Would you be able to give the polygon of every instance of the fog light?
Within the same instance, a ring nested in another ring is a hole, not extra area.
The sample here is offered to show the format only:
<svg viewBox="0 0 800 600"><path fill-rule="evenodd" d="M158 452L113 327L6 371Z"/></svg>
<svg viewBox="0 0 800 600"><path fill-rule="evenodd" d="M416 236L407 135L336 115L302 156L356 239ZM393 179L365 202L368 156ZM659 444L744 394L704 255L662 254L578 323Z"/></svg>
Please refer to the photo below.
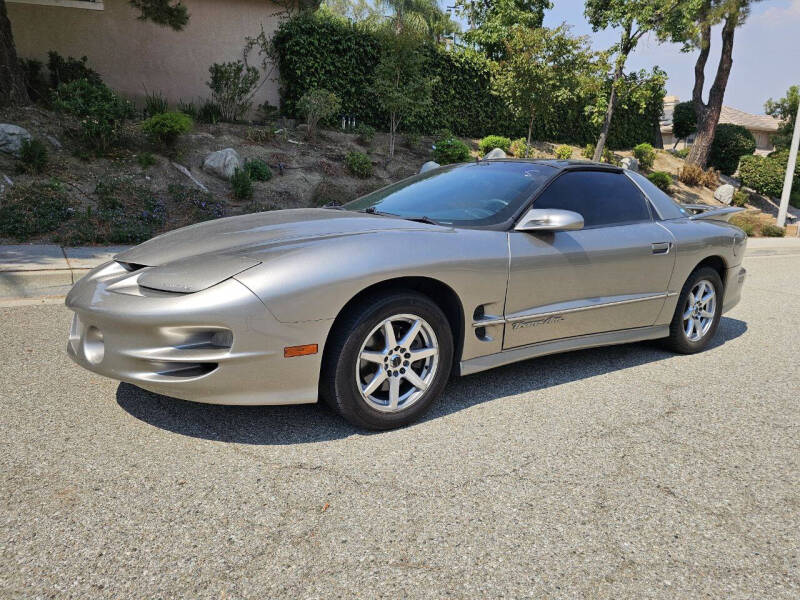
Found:
<svg viewBox="0 0 800 600"><path fill-rule="evenodd" d="M89 362L93 364L98 364L103 360L104 352L104 346L103 335L99 328L90 325L85 332L83 340L83 349L84 355Z"/></svg>

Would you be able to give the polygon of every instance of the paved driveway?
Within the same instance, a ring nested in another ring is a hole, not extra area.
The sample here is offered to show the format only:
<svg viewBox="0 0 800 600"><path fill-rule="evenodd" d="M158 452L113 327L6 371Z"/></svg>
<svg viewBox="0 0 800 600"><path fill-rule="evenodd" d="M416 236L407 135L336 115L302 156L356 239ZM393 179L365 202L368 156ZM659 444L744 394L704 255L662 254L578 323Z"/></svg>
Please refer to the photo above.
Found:
<svg viewBox="0 0 800 600"><path fill-rule="evenodd" d="M202 406L162 397L88 373L70 363L63 352L70 315L59 303L0 307L0 525L0 598L335 598L709 597L732 598L797 598L800 593L800 375L800 252L747 257L749 275L743 303L722 320L717 345L701 356L672 356L653 344L628 345L534 360L454 381L426 421L399 431L368 435L350 428L322 406L247 408Z"/></svg>

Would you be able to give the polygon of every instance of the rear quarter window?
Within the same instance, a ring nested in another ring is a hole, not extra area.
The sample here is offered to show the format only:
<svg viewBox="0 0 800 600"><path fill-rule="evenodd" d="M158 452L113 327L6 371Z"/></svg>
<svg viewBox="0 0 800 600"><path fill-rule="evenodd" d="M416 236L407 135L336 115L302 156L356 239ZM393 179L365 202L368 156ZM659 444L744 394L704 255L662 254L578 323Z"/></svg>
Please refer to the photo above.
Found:
<svg viewBox="0 0 800 600"><path fill-rule="evenodd" d="M659 188L638 172L630 171L626 171L626 175L632 179L644 192L648 197L656 210L657 216L662 220L666 220L682 218L690 216L686 210L681 207L678 203Z"/></svg>

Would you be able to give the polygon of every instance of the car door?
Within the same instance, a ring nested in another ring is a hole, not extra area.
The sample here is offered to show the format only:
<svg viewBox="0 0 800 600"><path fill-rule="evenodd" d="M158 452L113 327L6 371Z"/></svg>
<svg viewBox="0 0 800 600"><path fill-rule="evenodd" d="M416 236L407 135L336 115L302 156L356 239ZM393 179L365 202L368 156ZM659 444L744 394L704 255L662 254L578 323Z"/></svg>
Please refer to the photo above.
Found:
<svg viewBox="0 0 800 600"><path fill-rule="evenodd" d="M569 210L580 213L584 219L584 229L574 231L536 232L510 231L509 236L510 265L506 304L505 349L555 339L652 325L664 303L675 257L673 236L653 219L649 202L622 171L588 169L568 170L561 174L534 200L533 207Z"/></svg>

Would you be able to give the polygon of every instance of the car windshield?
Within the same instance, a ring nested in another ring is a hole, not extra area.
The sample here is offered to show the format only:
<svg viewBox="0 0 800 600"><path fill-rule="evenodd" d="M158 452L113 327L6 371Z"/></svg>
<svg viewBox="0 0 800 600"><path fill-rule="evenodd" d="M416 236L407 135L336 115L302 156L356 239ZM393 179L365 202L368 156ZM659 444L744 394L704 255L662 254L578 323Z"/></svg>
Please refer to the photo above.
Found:
<svg viewBox="0 0 800 600"><path fill-rule="evenodd" d="M388 214L410 219L425 219L448 225L482 226L501 223L512 217L526 200L556 172L554 168L540 163L505 161L487 161L483 162L447 166L422 173L371 193L344 205L346 210Z"/></svg>

